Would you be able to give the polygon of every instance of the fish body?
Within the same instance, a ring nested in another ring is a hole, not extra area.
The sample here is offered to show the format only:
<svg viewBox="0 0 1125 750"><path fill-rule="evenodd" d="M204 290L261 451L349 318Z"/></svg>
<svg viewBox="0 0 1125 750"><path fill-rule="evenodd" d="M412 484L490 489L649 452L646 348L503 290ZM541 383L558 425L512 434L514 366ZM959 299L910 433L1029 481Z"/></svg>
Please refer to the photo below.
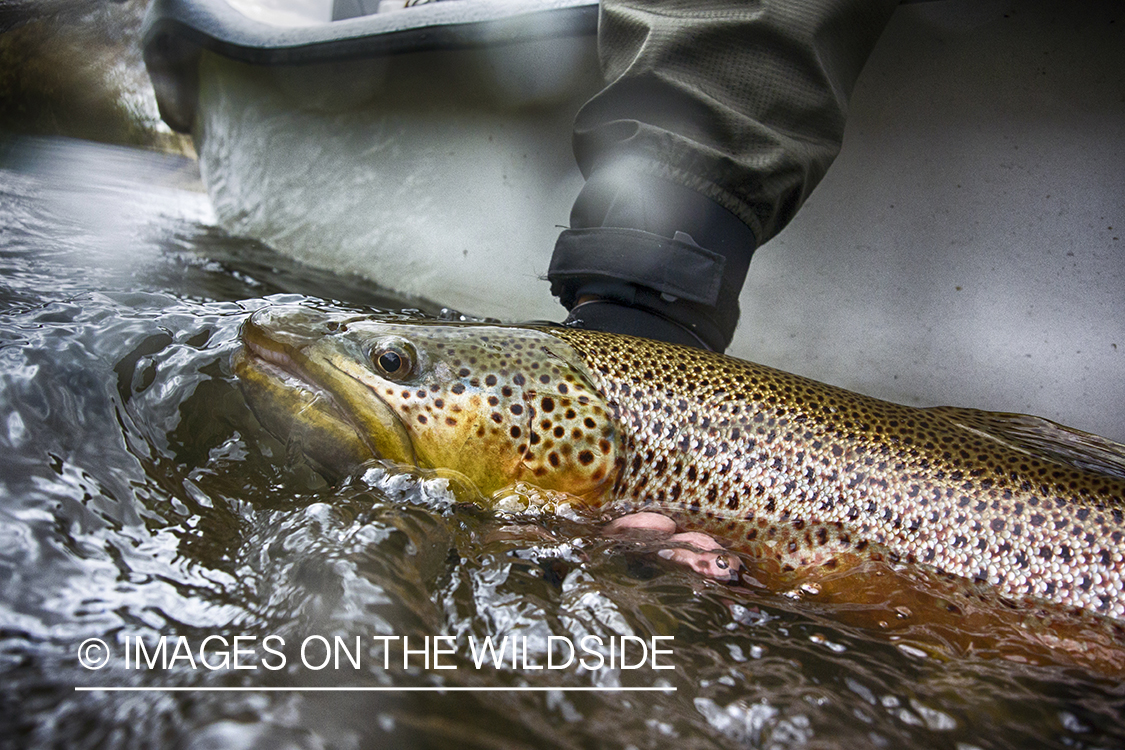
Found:
<svg viewBox="0 0 1125 750"><path fill-rule="evenodd" d="M459 472L487 495L520 480L569 493L590 505L659 511L760 556L774 556L784 567L828 566L879 552L969 579L986 581L1007 598L1043 600L1125 619L1125 447L1035 418L949 408L923 409L894 404L723 355L629 337L571 329L432 323L318 313L304 308L268 308L247 321L235 367L257 412L277 414L279 398L289 398L290 434L301 433L345 463L364 455Z"/></svg>

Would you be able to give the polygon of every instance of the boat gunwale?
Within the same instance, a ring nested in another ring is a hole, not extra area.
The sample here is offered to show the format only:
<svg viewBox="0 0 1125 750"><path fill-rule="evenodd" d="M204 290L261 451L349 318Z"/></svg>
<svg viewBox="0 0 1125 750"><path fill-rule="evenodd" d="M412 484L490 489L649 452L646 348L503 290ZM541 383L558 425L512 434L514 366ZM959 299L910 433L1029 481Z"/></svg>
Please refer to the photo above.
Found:
<svg viewBox="0 0 1125 750"><path fill-rule="evenodd" d="M292 27L270 25L245 16L224 0L154 0L144 18L141 39L144 60L154 87L161 116L174 131L191 133L198 101L199 65L203 49L235 61L262 66L299 66L366 59L410 53L488 48L546 39L596 35L598 20L598 0L483 0L430 3L405 10Z"/></svg>
<svg viewBox="0 0 1125 750"><path fill-rule="evenodd" d="M148 51L161 35L171 35L234 60L261 65L287 65L337 61L422 51L474 48L567 36L596 34L598 7L596 0L529 0L520 3L479 1L430 3L399 12L376 14L293 27L269 25L243 15L223 0L155 0L147 12L142 31L142 46ZM546 23L527 23L534 15L551 19Z"/></svg>

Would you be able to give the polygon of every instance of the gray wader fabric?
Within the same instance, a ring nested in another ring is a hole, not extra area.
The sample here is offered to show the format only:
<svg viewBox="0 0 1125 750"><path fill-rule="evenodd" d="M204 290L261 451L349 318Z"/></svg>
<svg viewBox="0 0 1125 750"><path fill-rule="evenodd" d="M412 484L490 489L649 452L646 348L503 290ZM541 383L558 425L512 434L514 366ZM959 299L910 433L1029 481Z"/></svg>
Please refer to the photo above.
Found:
<svg viewBox="0 0 1125 750"><path fill-rule="evenodd" d="M783 229L825 173L841 147L849 93L898 0L602 0L599 24L599 53L608 86L581 109L574 124L574 151L587 182L572 211L571 228L560 236L548 275L554 292L569 309L584 295L600 296L643 307L681 322L721 350L730 342L738 316L737 299L754 249Z"/></svg>

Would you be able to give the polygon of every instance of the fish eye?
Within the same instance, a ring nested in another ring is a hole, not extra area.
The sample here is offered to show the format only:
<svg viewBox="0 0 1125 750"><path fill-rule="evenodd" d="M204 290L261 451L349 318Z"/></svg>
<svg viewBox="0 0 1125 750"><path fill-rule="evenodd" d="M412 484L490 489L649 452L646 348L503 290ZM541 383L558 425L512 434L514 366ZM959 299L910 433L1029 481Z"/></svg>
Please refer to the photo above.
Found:
<svg viewBox="0 0 1125 750"><path fill-rule="evenodd" d="M408 378L413 374L416 360L412 347L405 342L396 341L382 343L371 351L371 360L375 369L379 374L391 380L402 381Z"/></svg>

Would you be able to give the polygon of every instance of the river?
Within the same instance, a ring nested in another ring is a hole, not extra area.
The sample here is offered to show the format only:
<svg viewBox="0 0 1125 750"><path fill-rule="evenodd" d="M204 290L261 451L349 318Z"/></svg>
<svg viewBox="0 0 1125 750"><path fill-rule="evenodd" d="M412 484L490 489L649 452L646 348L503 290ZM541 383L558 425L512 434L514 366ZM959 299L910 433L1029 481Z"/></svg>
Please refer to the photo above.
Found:
<svg viewBox="0 0 1125 750"><path fill-rule="evenodd" d="M709 582L633 545L600 537L597 525L581 518L488 512L460 503L443 481L418 473L376 468L339 486L330 486L257 426L229 370L240 323L249 312L277 300L398 310L417 304L374 289L369 282L309 269L218 229L191 162L158 154L64 140L19 139L0 145L0 746L89 748L664 748L1104 748L1125 746L1125 686L1079 668L950 655L846 625L813 598ZM499 667L482 649L488 639L509 649Z"/></svg>

